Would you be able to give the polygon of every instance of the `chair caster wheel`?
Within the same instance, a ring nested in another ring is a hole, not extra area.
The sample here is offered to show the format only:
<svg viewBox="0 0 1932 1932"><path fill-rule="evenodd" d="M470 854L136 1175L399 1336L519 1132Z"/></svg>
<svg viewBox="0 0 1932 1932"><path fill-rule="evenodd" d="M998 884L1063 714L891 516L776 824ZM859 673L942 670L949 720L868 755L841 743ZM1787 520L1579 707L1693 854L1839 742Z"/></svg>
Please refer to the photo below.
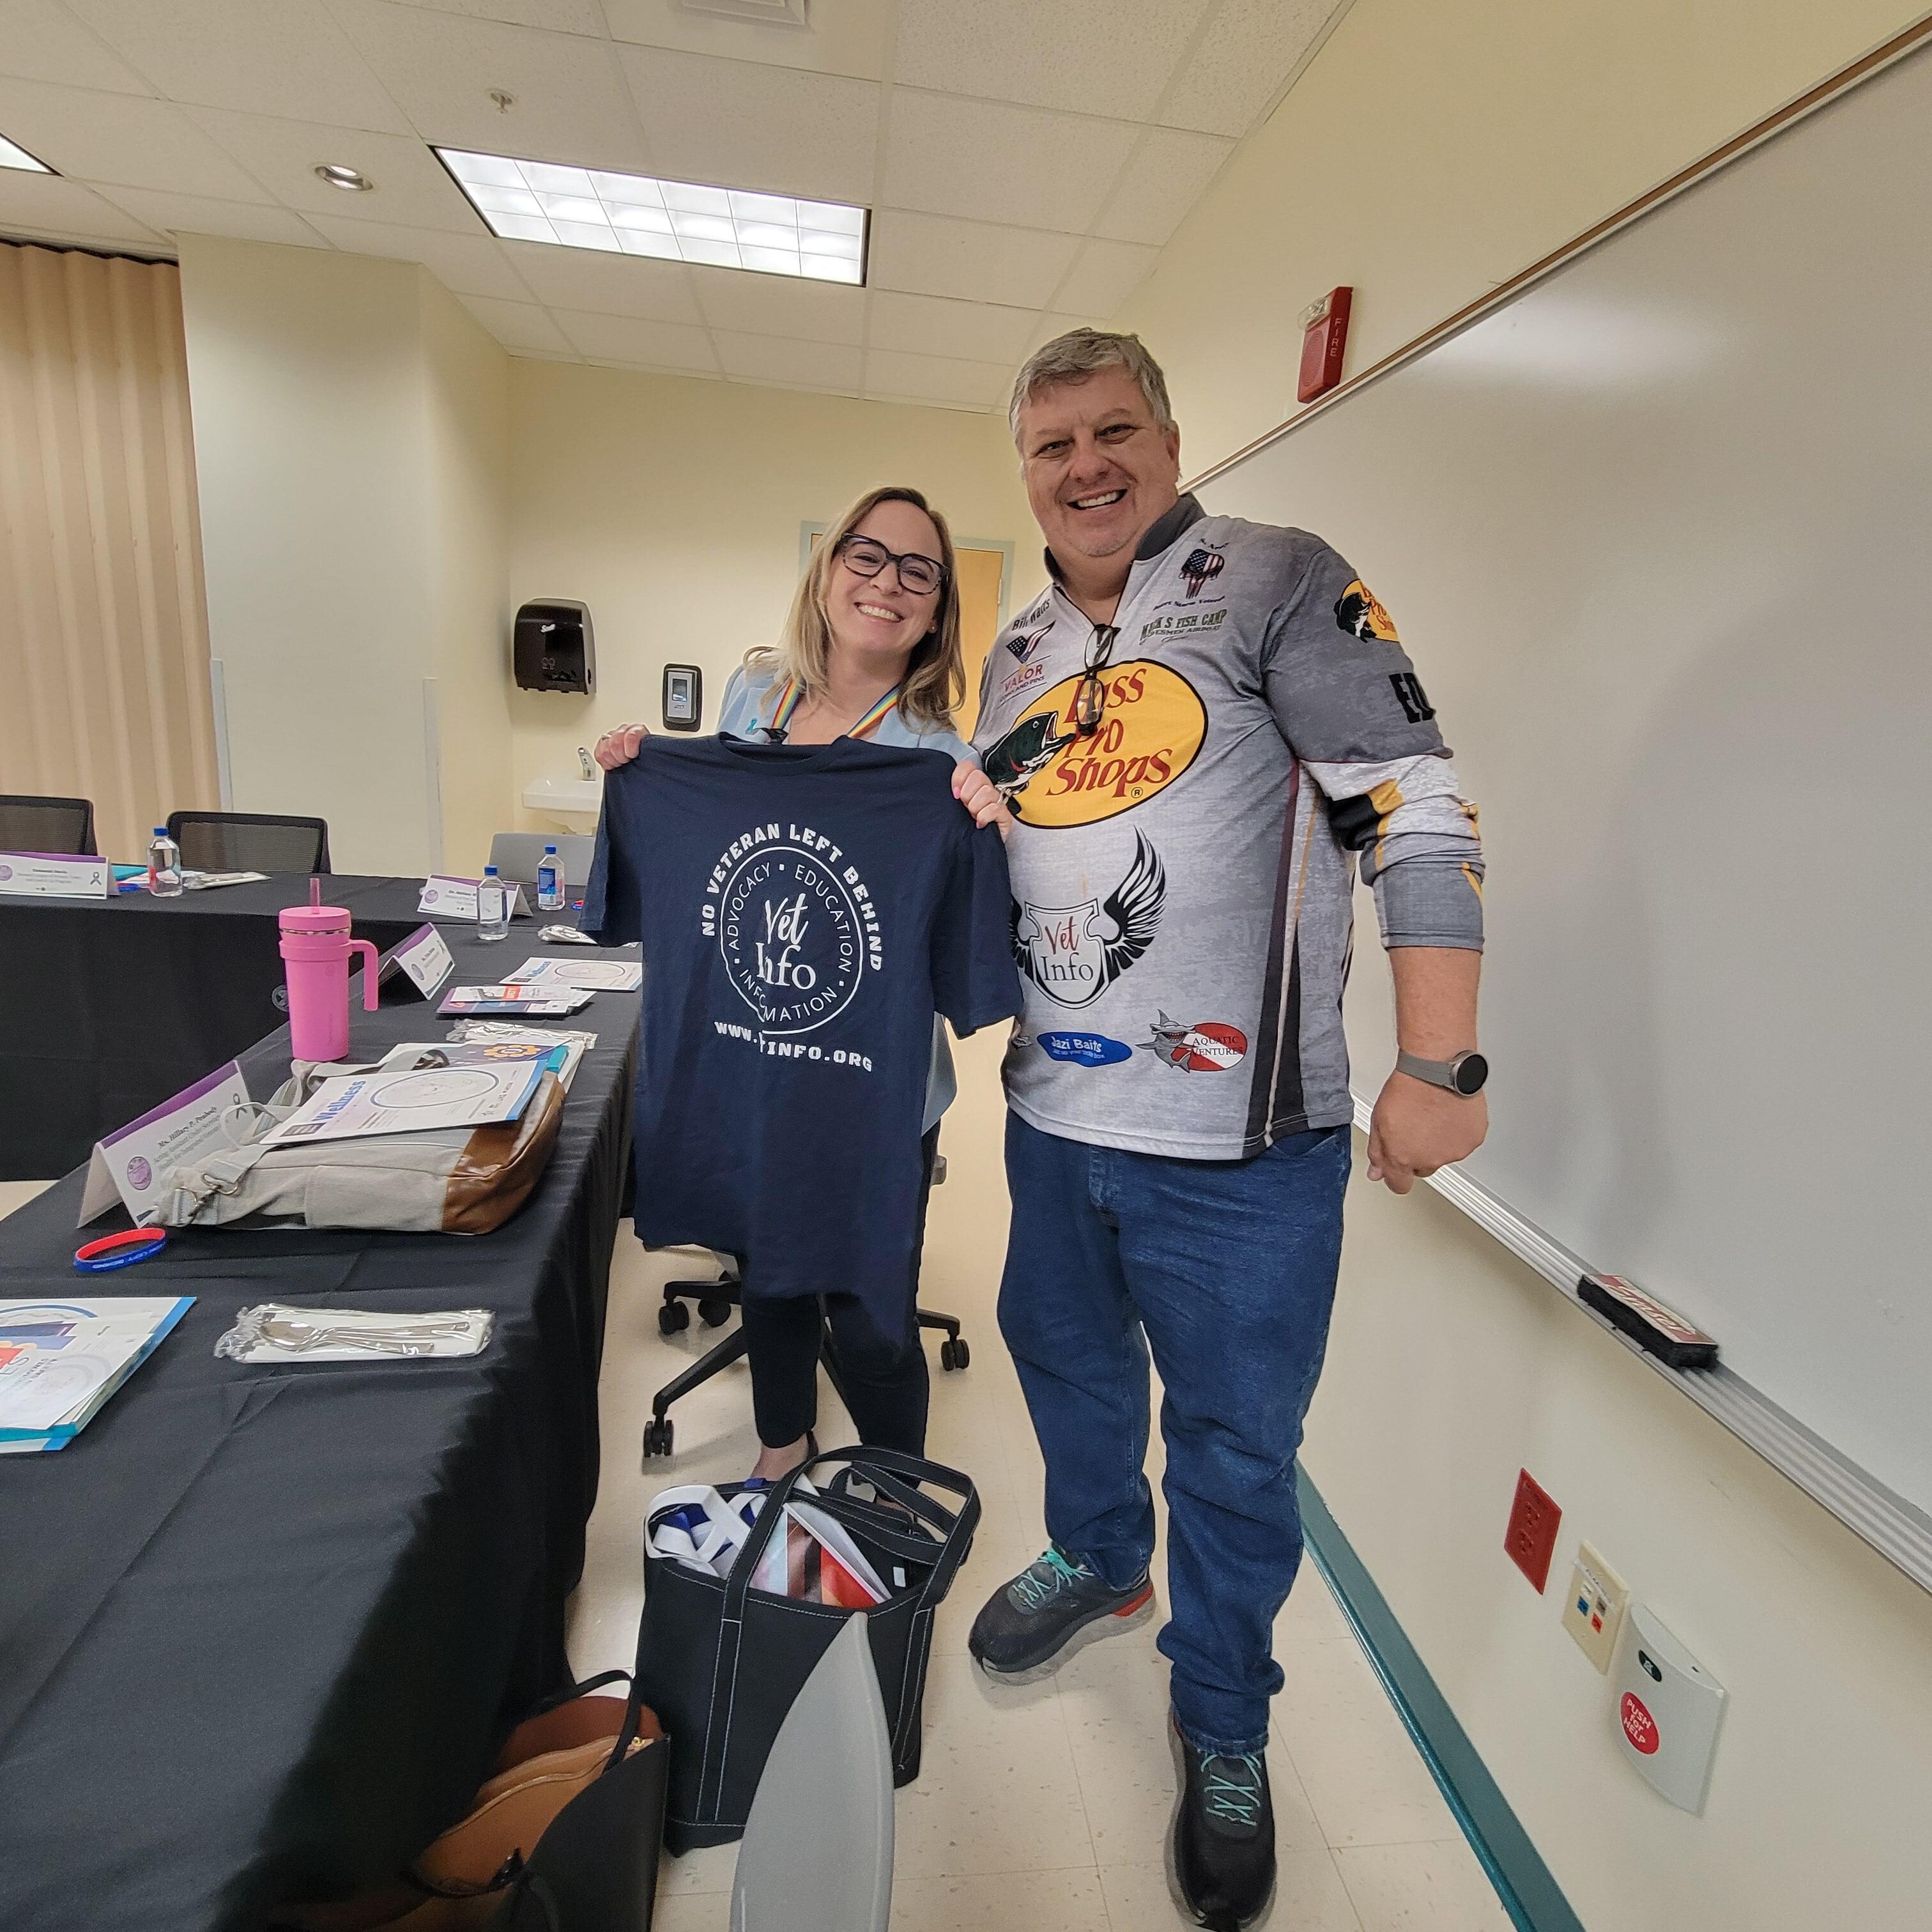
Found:
<svg viewBox="0 0 1932 1932"><path fill-rule="evenodd" d="M658 1324L662 1335L668 1337L687 1330L690 1324L691 1316L689 1308L682 1301L668 1301L662 1305L658 1312Z"/></svg>
<svg viewBox="0 0 1932 1932"><path fill-rule="evenodd" d="M732 1305L729 1301L721 1298L706 1298L700 1300L698 1305L699 1316L706 1327L714 1328L722 1326L729 1320Z"/></svg>
<svg viewBox="0 0 1932 1932"><path fill-rule="evenodd" d="M644 1436L644 1453L646 1458L669 1457L673 1453L674 1426L668 1418L657 1418L646 1425Z"/></svg>
<svg viewBox="0 0 1932 1932"><path fill-rule="evenodd" d="M943 1342L939 1352L942 1370L947 1372L965 1370L970 1364L970 1353L968 1344L963 1336L957 1339L950 1338Z"/></svg>

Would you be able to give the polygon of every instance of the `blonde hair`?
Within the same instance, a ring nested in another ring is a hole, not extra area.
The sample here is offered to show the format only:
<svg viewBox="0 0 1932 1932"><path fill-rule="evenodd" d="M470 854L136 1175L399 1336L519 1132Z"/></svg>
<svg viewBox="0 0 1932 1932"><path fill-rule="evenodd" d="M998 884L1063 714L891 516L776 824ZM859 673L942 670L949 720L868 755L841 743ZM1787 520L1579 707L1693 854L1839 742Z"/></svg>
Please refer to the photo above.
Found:
<svg viewBox="0 0 1932 1932"><path fill-rule="evenodd" d="M956 554L946 521L920 491L886 485L864 493L827 528L801 576L778 642L746 652L746 669L789 675L808 697L823 696L832 637L825 594L844 539L882 502L904 502L928 515L937 530L944 575L932 626L911 652L897 706L908 722L918 729L950 729L965 688Z"/></svg>

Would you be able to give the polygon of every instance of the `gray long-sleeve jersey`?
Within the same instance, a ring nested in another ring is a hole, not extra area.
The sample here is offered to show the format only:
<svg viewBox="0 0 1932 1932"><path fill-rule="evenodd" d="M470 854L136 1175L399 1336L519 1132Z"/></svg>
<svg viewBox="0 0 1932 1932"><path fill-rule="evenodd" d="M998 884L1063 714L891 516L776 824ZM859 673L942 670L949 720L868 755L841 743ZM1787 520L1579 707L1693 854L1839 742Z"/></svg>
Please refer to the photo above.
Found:
<svg viewBox="0 0 1932 1932"><path fill-rule="evenodd" d="M1020 821L1008 843L1015 948L1028 997L1004 1064L1010 1102L1030 1124L1060 1136L1158 1154L1204 1159L1250 1156L1283 1136L1352 1116L1340 1003L1352 944L1354 868L1373 884L1384 945L1480 949L1482 858L1474 808L1463 799L1432 710L1387 613L1336 552L1309 533L1206 515L1189 496L1147 532L1120 601L1105 662L1106 710L1097 731L1077 736L1070 712L1088 657L1106 640L1059 588L1051 588L1004 630L988 656L974 742Z"/></svg>

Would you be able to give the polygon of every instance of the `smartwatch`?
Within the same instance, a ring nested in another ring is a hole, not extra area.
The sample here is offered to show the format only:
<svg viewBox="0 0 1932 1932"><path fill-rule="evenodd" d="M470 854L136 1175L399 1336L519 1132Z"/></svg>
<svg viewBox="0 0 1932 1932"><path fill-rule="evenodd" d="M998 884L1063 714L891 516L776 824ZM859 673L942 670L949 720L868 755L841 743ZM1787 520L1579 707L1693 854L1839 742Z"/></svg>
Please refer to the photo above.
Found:
<svg viewBox="0 0 1932 1932"><path fill-rule="evenodd" d="M1490 1068L1486 1058L1478 1052L1466 1049L1444 1061L1430 1060L1399 1050L1396 1062L1397 1070L1418 1079L1467 1097L1479 1094L1486 1081Z"/></svg>

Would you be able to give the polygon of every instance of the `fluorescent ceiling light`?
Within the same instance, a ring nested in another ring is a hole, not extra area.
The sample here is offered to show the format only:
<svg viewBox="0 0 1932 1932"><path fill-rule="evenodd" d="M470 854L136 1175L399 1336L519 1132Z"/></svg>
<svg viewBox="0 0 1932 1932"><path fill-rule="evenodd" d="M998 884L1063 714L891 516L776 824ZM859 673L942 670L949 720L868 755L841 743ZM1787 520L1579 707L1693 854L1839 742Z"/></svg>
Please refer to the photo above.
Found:
<svg viewBox="0 0 1932 1932"><path fill-rule="evenodd" d="M500 237L859 285L865 281L867 211L861 208L439 148L434 150L491 230Z"/></svg>
<svg viewBox="0 0 1932 1932"><path fill-rule="evenodd" d="M0 167L26 171L52 173L52 170L34 157L0 135Z"/></svg>

